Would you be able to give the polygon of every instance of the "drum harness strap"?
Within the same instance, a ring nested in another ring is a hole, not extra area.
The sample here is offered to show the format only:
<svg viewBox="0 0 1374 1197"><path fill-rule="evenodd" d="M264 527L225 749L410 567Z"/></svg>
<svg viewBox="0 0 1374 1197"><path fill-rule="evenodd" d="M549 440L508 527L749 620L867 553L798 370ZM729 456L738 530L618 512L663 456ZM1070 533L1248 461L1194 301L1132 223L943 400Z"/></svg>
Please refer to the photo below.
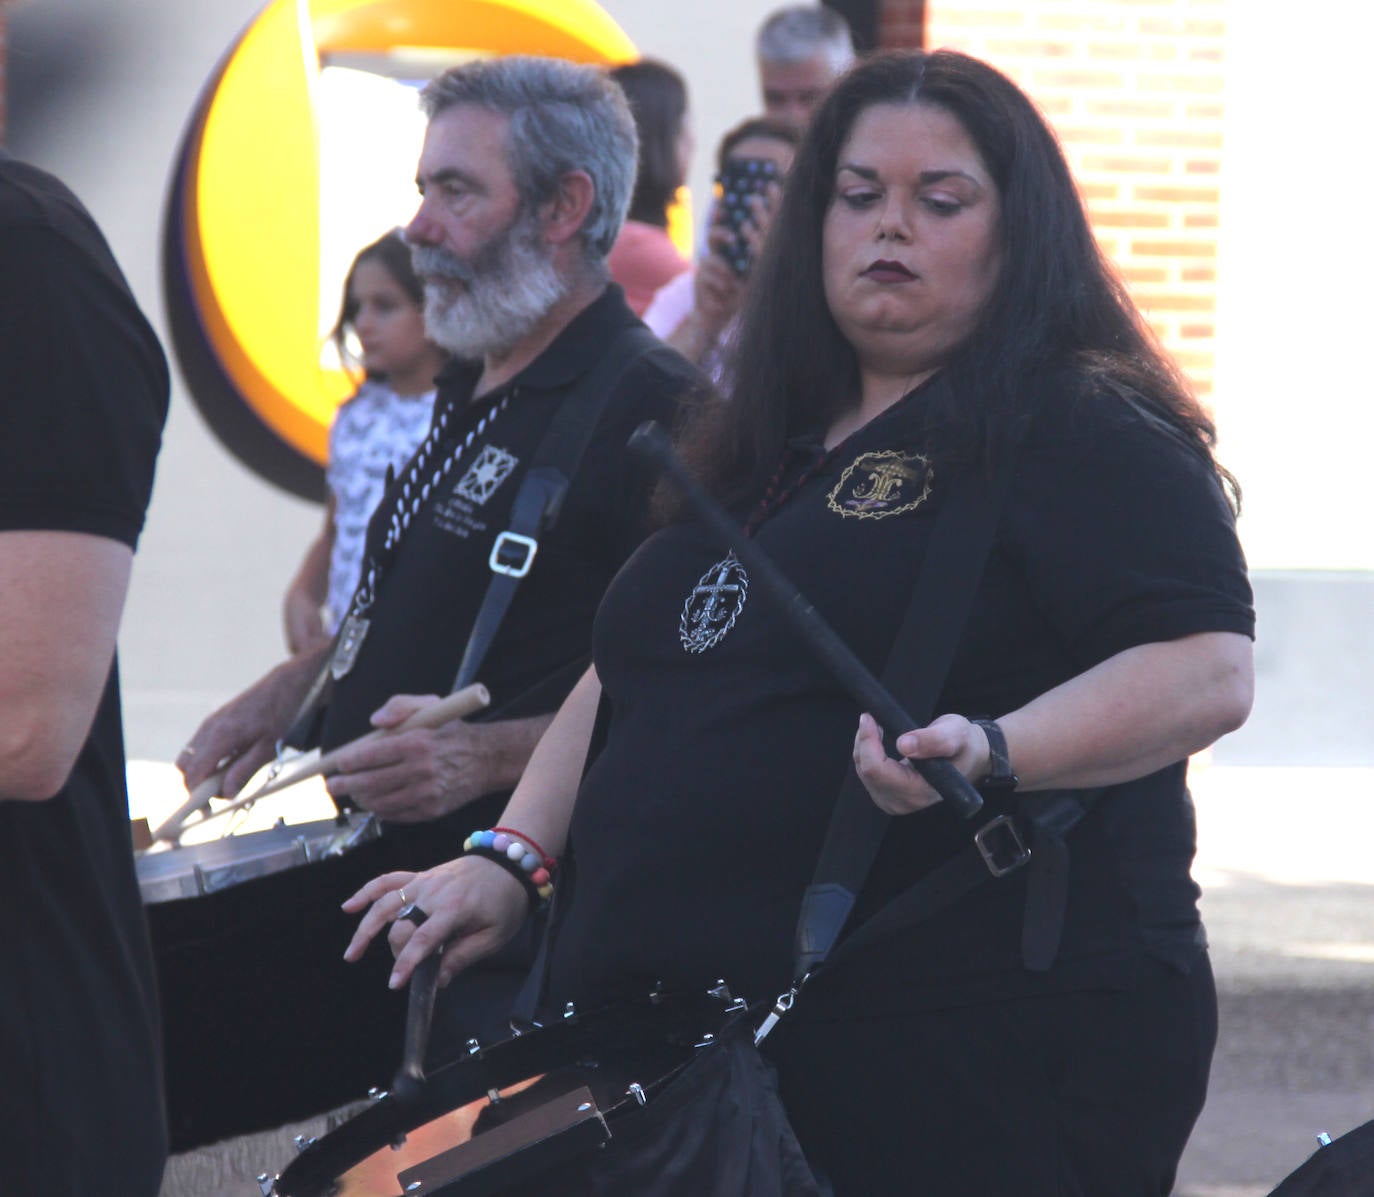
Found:
<svg viewBox="0 0 1374 1197"><path fill-rule="evenodd" d="M1001 814L980 825L965 848L886 904L840 939L892 819L873 803L851 764L837 800L813 878L803 898L794 944L794 985L779 998L755 1034L759 1043L791 1006L806 979L820 967L936 915L983 884L1028 868L1027 895L1022 927L1022 960L1027 969L1047 971L1058 953L1068 890L1068 832L1087 812L1102 790L1051 790L1017 795L1015 814ZM990 480L973 469L953 479L945 507L932 530L930 545L906 614L889 653L881 680L915 718L928 721L944 684L988 556L1015 469L1017 444L1013 444Z"/></svg>

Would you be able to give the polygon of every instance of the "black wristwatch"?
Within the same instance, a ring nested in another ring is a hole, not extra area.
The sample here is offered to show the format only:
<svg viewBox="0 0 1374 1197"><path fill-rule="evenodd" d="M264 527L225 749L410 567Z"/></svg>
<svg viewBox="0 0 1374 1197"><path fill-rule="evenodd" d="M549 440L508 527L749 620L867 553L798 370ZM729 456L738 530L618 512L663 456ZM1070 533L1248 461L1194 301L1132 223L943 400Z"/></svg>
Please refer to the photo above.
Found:
<svg viewBox="0 0 1374 1197"><path fill-rule="evenodd" d="M979 718L969 720L984 730L988 741L990 761L990 772L976 784L978 789L986 793L998 794L1011 793L1019 784L1019 779L1011 768L1005 735L995 720Z"/></svg>

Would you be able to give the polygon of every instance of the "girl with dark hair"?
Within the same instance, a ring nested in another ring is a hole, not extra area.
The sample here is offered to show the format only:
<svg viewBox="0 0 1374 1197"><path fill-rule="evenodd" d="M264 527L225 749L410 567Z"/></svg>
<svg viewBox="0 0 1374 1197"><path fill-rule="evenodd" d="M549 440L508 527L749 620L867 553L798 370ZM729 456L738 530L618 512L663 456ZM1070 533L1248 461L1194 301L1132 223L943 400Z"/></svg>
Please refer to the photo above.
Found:
<svg viewBox="0 0 1374 1197"><path fill-rule="evenodd" d="M939 529L963 490L1002 489L1000 515L928 726L899 735L890 756L876 725L801 648L716 535L682 509L620 572L597 615L593 667L553 723L500 822L575 862L556 898L548 949L548 998L586 1006L650 981L685 989L723 979L753 1002L787 990L796 914L848 764L891 821L850 919L854 927L903 892L968 864L982 883L814 976L764 1044L802 1148L841 1197L922 1194L1165 1196L1204 1096L1216 1028L1215 996L1190 868L1196 834L1186 784L1187 759L1247 718L1253 687L1251 595L1211 424L1156 344L1097 249L1057 141L1025 95L987 64L946 50L868 59L840 80L818 110L795 163L745 305L730 394L690 430L685 449L701 475L870 669L880 674ZM522 887L493 861L470 853L428 873L379 879L352 899L352 910L373 901L352 950L397 917L397 886L430 915L423 928L394 924L398 979L443 944L448 973L490 949L525 912ZM946 809L909 761L945 758L984 793L985 811L971 824ZM995 880L981 866L972 833L1000 817L1030 841L1029 863ZM1083 815L1066 833L1042 817L1070 802ZM581 769L594 725L598 749Z"/></svg>
<svg viewBox="0 0 1374 1197"><path fill-rule="evenodd" d="M657 290L690 266L668 234L668 211L688 175L693 147L686 85L680 74L667 64L651 59L645 59L612 68L609 73L625 93L634 118L638 140L638 162L635 184L627 219L607 259L612 279L623 287L629 307L641 317Z"/></svg>
<svg viewBox="0 0 1374 1197"><path fill-rule="evenodd" d="M284 597L286 645L293 654L317 646L333 634L358 584L366 526L381 496L388 466L400 469L428 430L435 396L433 379L448 356L425 336L423 289L411 265L411 251L400 231L395 229L357 253L346 277L341 311L331 336L345 365L361 366L364 377L356 393L339 408L331 428L324 527L307 552Z"/></svg>

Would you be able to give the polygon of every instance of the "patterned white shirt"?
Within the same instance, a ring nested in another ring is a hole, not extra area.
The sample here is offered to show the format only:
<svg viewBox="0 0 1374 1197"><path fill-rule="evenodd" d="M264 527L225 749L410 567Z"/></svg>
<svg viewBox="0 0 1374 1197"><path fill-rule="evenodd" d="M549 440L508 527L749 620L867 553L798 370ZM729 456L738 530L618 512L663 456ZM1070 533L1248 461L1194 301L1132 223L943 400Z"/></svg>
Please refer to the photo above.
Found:
<svg viewBox="0 0 1374 1197"><path fill-rule="evenodd" d="M359 581L367 525L382 496L388 466L398 473L429 429L436 392L400 397L382 382L366 380L355 395L339 408L331 428L329 461L326 477L336 505L333 547L330 564L327 598L326 627L332 634L345 612Z"/></svg>

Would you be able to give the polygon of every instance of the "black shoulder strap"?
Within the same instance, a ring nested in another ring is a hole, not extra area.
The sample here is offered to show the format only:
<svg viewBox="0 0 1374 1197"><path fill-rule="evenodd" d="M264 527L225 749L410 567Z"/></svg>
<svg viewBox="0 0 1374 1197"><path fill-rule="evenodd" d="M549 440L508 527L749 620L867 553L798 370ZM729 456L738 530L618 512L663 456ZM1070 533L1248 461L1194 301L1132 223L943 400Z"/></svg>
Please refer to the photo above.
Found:
<svg viewBox="0 0 1374 1197"><path fill-rule="evenodd" d="M619 379L633 362L663 344L646 326L636 322L617 333L588 373L558 407L521 482L514 501L508 528L497 536L489 558L492 577L476 617L452 688L454 692L474 682L523 578L528 574L538 549L539 539L555 526L566 493Z"/></svg>
<svg viewBox="0 0 1374 1197"><path fill-rule="evenodd" d="M932 531L930 543L907 612L890 651L882 681L919 723L928 721L951 664L975 592L989 554L1015 464L1008 459L991 479L975 469L956 476ZM802 977L825 959L842 930L876 856L890 820L873 802L851 765L836 803L813 879L804 896L794 944L795 977Z"/></svg>

